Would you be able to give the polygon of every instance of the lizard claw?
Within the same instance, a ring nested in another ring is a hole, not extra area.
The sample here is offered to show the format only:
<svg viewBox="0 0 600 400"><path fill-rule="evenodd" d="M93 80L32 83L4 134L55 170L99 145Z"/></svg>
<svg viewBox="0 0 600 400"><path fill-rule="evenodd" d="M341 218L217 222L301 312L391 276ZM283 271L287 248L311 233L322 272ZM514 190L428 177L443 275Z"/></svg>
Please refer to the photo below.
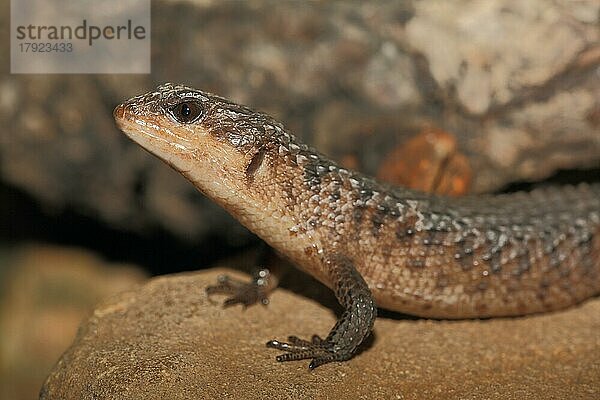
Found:
<svg viewBox="0 0 600 400"><path fill-rule="evenodd" d="M262 268L250 282L246 282L232 278L226 275L222 275L217 278L217 284L206 287L205 291L209 297L214 294L222 294L231 295L223 302L223 306L227 307L238 304L242 304L244 308L257 303L265 305L269 303L268 295L271 289L270 278L270 274L268 270Z"/></svg>
<svg viewBox="0 0 600 400"><path fill-rule="evenodd" d="M281 342L277 340L272 340L266 343L266 347L281 350L287 352L276 357L277 362L293 361L305 359L312 359L309 365L309 369L312 370L323 364L331 362L344 360L348 358L346 355L335 351L335 347L333 342L321 338L317 335L314 335L310 341L293 336L288 336L288 342Z"/></svg>

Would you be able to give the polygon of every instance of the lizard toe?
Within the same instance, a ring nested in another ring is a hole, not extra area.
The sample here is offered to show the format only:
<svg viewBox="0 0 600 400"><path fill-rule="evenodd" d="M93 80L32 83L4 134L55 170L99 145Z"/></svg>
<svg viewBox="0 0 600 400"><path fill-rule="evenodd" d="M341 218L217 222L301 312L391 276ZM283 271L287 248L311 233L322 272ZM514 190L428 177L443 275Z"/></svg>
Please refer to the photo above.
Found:
<svg viewBox="0 0 600 400"><path fill-rule="evenodd" d="M294 361L306 359L312 359L309 365L309 369L313 370L315 368L326 363L345 359L344 354L339 354L334 349L334 343L323 339L314 334L311 340L306 340L293 336L288 337L288 342L283 342L276 340L268 341L266 347L285 351L286 353L277 356L276 359L279 362Z"/></svg>

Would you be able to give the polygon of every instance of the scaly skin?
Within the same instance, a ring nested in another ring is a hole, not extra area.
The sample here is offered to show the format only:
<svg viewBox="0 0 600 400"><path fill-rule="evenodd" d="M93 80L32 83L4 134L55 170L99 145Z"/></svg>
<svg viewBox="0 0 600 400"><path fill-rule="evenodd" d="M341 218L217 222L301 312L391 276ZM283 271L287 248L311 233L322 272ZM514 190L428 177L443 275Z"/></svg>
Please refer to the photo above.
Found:
<svg viewBox="0 0 600 400"><path fill-rule="evenodd" d="M348 360L371 331L376 314L376 306L426 317L455 318L510 316L556 310L575 304L600 292L600 185L541 189L528 193L458 198L443 198L380 183L359 173L344 169L309 147L300 143L279 123L268 116L210 94L184 86L165 84L153 92L133 98L116 108L114 114L117 124L130 138L186 176L200 191L221 205L242 223L302 269L333 289L346 311L325 340L316 336L309 342L291 336L288 344L273 340L266 345L288 352L277 358L282 361L312 358L311 369L326 362ZM241 285L224 281L218 290L233 292ZM265 300L264 290L254 290L257 299ZM233 302L249 303L248 299L234 297Z"/></svg>

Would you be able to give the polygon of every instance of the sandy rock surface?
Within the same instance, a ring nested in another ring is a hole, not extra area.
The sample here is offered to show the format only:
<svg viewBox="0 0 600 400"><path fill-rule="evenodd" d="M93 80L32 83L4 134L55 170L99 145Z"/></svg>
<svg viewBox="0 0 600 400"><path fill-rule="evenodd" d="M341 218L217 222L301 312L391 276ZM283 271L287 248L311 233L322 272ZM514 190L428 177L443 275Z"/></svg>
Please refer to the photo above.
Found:
<svg viewBox="0 0 600 400"><path fill-rule="evenodd" d="M464 321L435 321L405 318L395 314L377 319L373 338L359 355L348 362L329 364L310 372L306 361L281 364L273 360L278 351L265 348L265 341L274 338L283 339L291 333L305 338L315 333L325 335L334 322L334 312L315 301L284 289L279 289L272 295L269 307L255 306L242 311L241 306L225 310L205 296L203 288L214 282L219 274L232 272L223 268L203 272L166 276L153 279L137 290L126 292L99 306L87 322L83 324L75 341L53 370L41 391L41 399L212 399L217 398L248 399L338 399L345 398L410 399L451 398L546 399L550 398L597 399L600 394L600 299L596 298L565 311L531 317Z"/></svg>

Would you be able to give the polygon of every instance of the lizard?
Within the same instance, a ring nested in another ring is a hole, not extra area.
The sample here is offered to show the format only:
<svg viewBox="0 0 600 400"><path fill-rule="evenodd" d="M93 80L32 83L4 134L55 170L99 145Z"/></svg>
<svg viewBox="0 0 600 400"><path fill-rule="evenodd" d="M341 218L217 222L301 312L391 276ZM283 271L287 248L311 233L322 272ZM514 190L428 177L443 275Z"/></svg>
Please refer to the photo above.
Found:
<svg viewBox="0 0 600 400"><path fill-rule="evenodd" d="M423 317L448 319L514 316L558 310L574 305L600 292L600 183L534 189L529 192L449 198L385 184L361 173L344 168L309 146L301 143L278 121L266 114L209 93L183 85L167 83L150 92L134 97L117 106L113 113L117 125L128 137L184 175L198 190L223 207L241 223L296 266L333 290L344 311L325 339L317 335L307 340L290 335L287 342L271 339L266 346L282 351L276 361L309 360L311 370L325 363L349 360L372 331L378 307ZM206 291L232 294L225 304L265 302L276 281L266 270L261 270L251 282L245 283L225 277Z"/></svg>

